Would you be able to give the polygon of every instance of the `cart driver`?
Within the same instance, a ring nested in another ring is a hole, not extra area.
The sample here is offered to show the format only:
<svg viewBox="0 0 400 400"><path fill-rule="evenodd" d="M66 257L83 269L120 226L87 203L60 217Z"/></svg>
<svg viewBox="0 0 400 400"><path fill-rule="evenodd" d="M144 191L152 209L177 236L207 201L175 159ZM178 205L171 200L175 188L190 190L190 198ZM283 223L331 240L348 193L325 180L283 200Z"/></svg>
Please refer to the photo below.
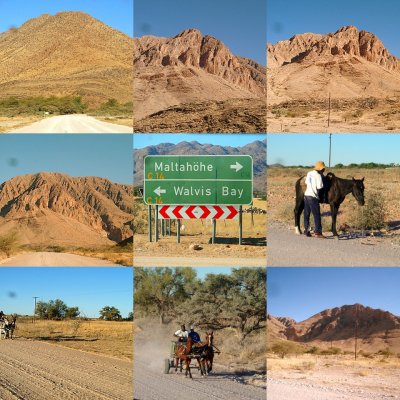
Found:
<svg viewBox="0 0 400 400"><path fill-rule="evenodd" d="M192 339L194 343L198 343L202 340L200 340L200 336L196 331L195 333L194 327L192 324L190 327L190 333L189 331L188 336Z"/></svg>
<svg viewBox="0 0 400 400"><path fill-rule="evenodd" d="M181 342L186 342L188 338L189 335L187 330L186 329L185 324L181 325L181 329L180 329L175 332L173 336L178 338L178 341Z"/></svg>
<svg viewBox="0 0 400 400"><path fill-rule="evenodd" d="M0 321L4 321L5 316L3 312L4 311L0 311Z"/></svg>

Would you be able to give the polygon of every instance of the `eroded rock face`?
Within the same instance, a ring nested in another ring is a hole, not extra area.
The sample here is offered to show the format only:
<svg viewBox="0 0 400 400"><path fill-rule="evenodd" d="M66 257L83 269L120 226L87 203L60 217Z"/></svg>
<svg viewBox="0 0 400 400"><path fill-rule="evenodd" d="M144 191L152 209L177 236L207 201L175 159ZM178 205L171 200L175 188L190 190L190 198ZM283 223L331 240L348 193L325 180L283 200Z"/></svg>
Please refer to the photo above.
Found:
<svg viewBox="0 0 400 400"><path fill-rule="evenodd" d="M354 337L354 332L355 326L357 323L358 334L364 338L377 333L391 331L389 330L400 329L400 318L388 312L383 310L366 307L360 304L354 304L325 310L298 324L293 320L287 318L279 319L286 327L285 334L288 339L302 342L306 342L314 340L343 340Z"/></svg>
<svg viewBox="0 0 400 400"><path fill-rule="evenodd" d="M90 227L90 228L113 241L119 242L133 235L130 225L132 218L131 186L116 184L102 178L92 177L72 177L64 174L44 172L32 175L18 176L0 185L0 216L8 221L30 218L33 224L36 217L45 215L49 212L57 214Z"/></svg>
<svg viewBox="0 0 400 400"><path fill-rule="evenodd" d="M146 70L145 67L179 67L198 68L208 73L222 78L228 82L234 85L249 91L259 96L265 95L265 68L251 60L233 55L229 49L219 40L209 35L204 36L196 29L188 29L172 38L162 38L151 36L146 36L134 39L134 64L137 70L141 69Z"/></svg>
<svg viewBox="0 0 400 400"><path fill-rule="evenodd" d="M400 60L394 56L390 54L378 37L371 33L363 30L359 31L355 26L346 26L333 33L323 35L308 33L294 36L288 40L282 41L274 45L268 45L268 68L275 68L292 63L311 63L317 60L324 60L328 61L336 56L351 57L359 57L384 68L389 71L393 71L400 72Z"/></svg>

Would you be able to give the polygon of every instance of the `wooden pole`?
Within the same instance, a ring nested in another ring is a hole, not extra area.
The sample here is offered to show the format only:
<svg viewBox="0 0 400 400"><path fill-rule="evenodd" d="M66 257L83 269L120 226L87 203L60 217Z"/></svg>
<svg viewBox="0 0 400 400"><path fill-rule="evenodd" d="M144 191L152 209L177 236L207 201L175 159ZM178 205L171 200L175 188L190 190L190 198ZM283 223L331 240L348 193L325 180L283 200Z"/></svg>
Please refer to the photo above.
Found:
<svg viewBox="0 0 400 400"><path fill-rule="evenodd" d="M356 304L356 313L355 330L355 346L354 355L356 361L357 359L357 348L358 330L358 304Z"/></svg>
<svg viewBox="0 0 400 400"><path fill-rule="evenodd" d="M155 242L158 242L159 238L159 232L158 215L158 205L156 205L155 208Z"/></svg>
<svg viewBox="0 0 400 400"><path fill-rule="evenodd" d="M152 207L150 204L148 207L148 236L149 242L152 242Z"/></svg>
<svg viewBox="0 0 400 400"><path fill-rule="evenodd" d="M330 132L329 137L329 169L331 166L331 153L332 145L331 147L332 141L332 135Z"/></svg>
<svg viewBox="0 0 400 400"><path fill-rule="evenodd" d="M181 220L179 219L177 219L177 243L180 243L180 236Z"/></svg>
<svg viewBox="0 0 400 400"><path fill-rule="evenodd" d="M242 206L239 206L239 245L242 245Z"/></svg>
<svg viewBox="0 0 400 400"><path fill-rule="evenodd" d="M331 95L329 91L328 104L328 129L330 125L330 121L331 105Z"/></svg>
<svg viewBox="0 0 400 400"><path fill-rule="evenodd" d="M213 219L212 222L213 226L212 227L212 244L215 244L216 238L216 219Z"/></svg>

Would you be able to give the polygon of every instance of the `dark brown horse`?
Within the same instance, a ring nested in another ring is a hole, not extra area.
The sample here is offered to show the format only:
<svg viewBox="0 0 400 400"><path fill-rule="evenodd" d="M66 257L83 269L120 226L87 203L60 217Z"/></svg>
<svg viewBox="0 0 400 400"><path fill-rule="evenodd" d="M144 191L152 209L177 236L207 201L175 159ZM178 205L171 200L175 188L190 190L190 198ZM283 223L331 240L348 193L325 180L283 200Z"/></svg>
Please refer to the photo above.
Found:
<svg viewBox="0 0 400 400"><path fill-rule="evenodd" d="M205 347L202 359L203 363L203 368L206 374L208 374L212 371L214 355L214 347L213 343L214 335L212 331L206 333L207 346Z"/></svg>
<svg viewBox="0 0 400 400"><path fill-rule="evenodd" d="M338 236L336 225L339 208L347 195L351 193L355 198L358 204L362 206L365 204L364 195L364 178L360 179L344 179L337 177L331 172L326 175L324 179L325 192L322 196L324 200L320 202L330 205L332 221L331 230L334 236ZM304 179L304 176L297 180L295 185L296 195L296 202L294 210L295 228L297 234L301 234L300 223L301 215L304 209L304 194L306 187Z"/></svg>

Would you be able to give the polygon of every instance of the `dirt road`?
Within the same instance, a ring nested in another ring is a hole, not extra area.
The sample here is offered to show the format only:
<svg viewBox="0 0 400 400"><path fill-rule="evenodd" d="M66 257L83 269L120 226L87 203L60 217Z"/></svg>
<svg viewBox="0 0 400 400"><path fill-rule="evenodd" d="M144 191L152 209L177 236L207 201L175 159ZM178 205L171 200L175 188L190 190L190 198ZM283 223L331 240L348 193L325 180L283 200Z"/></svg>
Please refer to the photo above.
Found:
<svg viewBox="0 0 400 400"><path fill-rule="evenodd" d="M5 400L27 399L32 400L56 400L60 399L77 400L132 400L132 363L124 360L92 354L42 342L15 339L15 340L0 340L0 399Z"/></svg>
<svg viewBox="0 0 400 400"><path fill-rule="evenodd" d="M344 238L337 240L332 237L325 239L308 238L303 235L296 235L293 229L291 230L281 225L275 224L268 225L268 252L267 265L270 266L400 266L400 247L392 245L386 240L374 238L362 238L348 239Z"/></svg>
<svg viewBox="0 0 400 400"><path fill-rule="evenodd" d="M198 267L205 266L228 267L266 267L266 258L247 258L227 257L223 258L219 257L181 257L137 256L134 255L134 265L140 267L156 267L160 266L171 267Z"/></svg>
<svg viewBox="0 0 400 400"><path fill-rule="evenodd" d="M268 400L287 400L287 399L306 400L370 400L400 399L400 397L392 394L385 394L379 391L368 388L359 389L346 387L342 385L334 387L330 386L325 386L318 384L307 382L303 380L268 379L267 388L267 396Z"/></svg>
<svg viewBox="0 0 400 400"><path fill-rule="evenodd" d="M133 133L133 128L127 126L108 123L100 121L92 117L85 115L76 114L74 115L66 115L51 117L21 128L11 131L11 133Z"/></svg>
<svg viewBox="0 0 400 400"><path fill-rule="evenodd" d="M20 255L3 260L0 260L0 266L41 266L47 266L51 267L60 266L89 266L98 267L105 266L103 267L116 266L108 261L95 258L81 256L73 254L46 252L38 252L36 253L29 253Z"/></svg>
<svg viewBox="0 0 400 400"><path fill-rule="evenodd" d="M162 359L159 360L160 368L152 368L151 363L143 356L135 356L134 379L134 400L168 400L178 398L202 400L265 400L266 396L265 389L260 388L236 382L232 376L217 369L214 373L203 379L197 370L192 370L193 380L185 378L183 374L162 374Z"/></svg>

